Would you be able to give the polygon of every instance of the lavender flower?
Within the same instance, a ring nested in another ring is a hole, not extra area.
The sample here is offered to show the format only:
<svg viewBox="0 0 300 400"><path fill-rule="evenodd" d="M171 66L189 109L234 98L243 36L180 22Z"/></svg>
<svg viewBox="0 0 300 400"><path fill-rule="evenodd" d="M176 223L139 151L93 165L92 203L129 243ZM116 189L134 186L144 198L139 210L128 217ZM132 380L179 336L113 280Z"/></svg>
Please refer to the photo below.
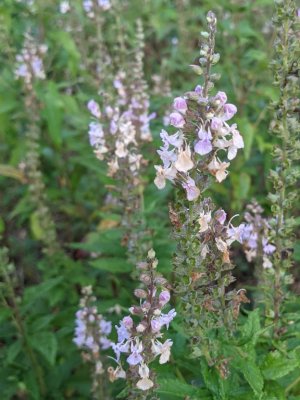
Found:
<svg viewBox="0 0 300 400"><path fill-rule="evenodd" d="M221 58L214 50L217 17L210 11L207 15L208 31L200 33L203 39L200 50L199 65L191 66L198 75L204 74L203 85L197 85L195 89L175 99L169 123L176 128L171 134L164 131L161 134L163 144L158 152L163 164L155 166L156 172L155 184L161 190L169 179L178 188L175 205L170 207L170 217L177 246L173 261L176 284L176 290L182 301L182 313L186 331L190 338L195 357L204 356L209 366L219 367L219 362L223 357L221 344L216 337L229 338L233 331L241 303L248 302L243 289L239 292L227 288L235 280L231 272L233 268L230 258L230 247L235 240L241 241L244 231L244 224L236 227L230 221L226 223L226 213L222 208L216 211L211 199L204 194L212 182L212 176L219 183L226 179L230 162L237 154L238 150L245 145L235 123L230 126L229 122L237 111L237 107L227 102L227 95L223 92L212 93L217 76L211 73L211 67ZM168 327L173 310L157 317L159 324ZM158 347L168 358L168 343L160 344L155 341L153 347Z"/></svg>
<svg viewBox="0 0 300 400"><path fill-rule="evenodd" d="M28 35L25 35L25 40L23 48L21 51L21 53L16 56L17 65L15 69L15 77L18 79L23 79L26 85L30 87L35 79L38 80L42 80L46 77L43 64L43 57L47 50L47 45L38 45L34 42L33 38Z"/></svg>
<svg viewBox="0 0 300 400"><path fill-rule="evenodd" d="M240 237L240 243L242 243L246 257L249 262L262 260L263 269L272 269L273 264L271 255L275 252L276 248L271 242L271 228L270 221L262 216L263 209L257 202L253 202L246 206L247 210L244 217L246 222L243 225Z"/></svg>
<svg viewBox="0 0 300 400"><path fill-rule="evenodd" d="M84 360L89 361L93 367L93 391L96 392L101 384L99 378L104 372L101 350L107 350L112 346L112 342L108 338L108 336L111 332L112 326L110 321L106 321L101 314L98 314L95 304L96 299L93 295L91 286L82 288L82 297L80 301L80 309L76 312L75 333L73 341L79 349L83 350L82 356Z"/></svg>
<svg viewBox="0 0 300 400"><path fill-rule="evenodd" d="M139 289L135 290L135 294L140 300L140 305L131 307L130 310L131 314L139 318L139 322L135 323L131 316L126 316L120 321L120 325L116 327L118 334L118 342L112 345L116 357L115 360L118 365L116 369L110 369L111 381L120 378L127 378L134 386L143 391L147 391L155 386L154 375L150 370L148 366L155 358L159 357L160 365L169 361L172 342L169 338L164 342L160 341L164 334L161 331L165 325L168 329L169 325L176 315L174 308L167 313L162 313L162 310L170 300L170 293L168 289L167 281L156 272L157 262L154 251L149 250L147 262L137 264L140 271L140 281L145 284L145 289ZM129 366L126 374L121 357L123 353L127 355L126 362ZM120 377L120 370L122 373Z"/></svg>
<svg viewBox="0 0 300 400"><path fill-rule="evenodd" d="M83 0L83 8L89 18L93 18L95 17L95 13L98 13L102 11L106 11L110 9L112 6L111 1L109 0Z"/></svg>
<svg viewBox="0 0 300 400"><path fill-rule="evenodd" d="M195 201L200 195L201 191L198 182L202 181L204 176L209 174L214 176L219 183L227 178L230 161L236 157L238 150L244 147L243 139L238 130L236 124L229 126L228 121L237 113L237 107L227 102L227 96L223 91L211 96L208 93L214 83L206 81L203 87L199 85L192 91L174 99L173 108L169 118L170 125L178 129L174 135L169 135L164 131L160 134L164 145L157 151L163 163L162 169L155 166L157 173L155 183L160 190L166 185L161 176L186 190L186 195L189 201ZM173 143L167 139L175 135L180 139L180 143ZM203 56L207 56L208 47L204 44L201 50ZM166 170L171 169L177 171L170 176ZM219 55L211 54L215 64ZM194 66L196 71L200 69Z"/></svg>

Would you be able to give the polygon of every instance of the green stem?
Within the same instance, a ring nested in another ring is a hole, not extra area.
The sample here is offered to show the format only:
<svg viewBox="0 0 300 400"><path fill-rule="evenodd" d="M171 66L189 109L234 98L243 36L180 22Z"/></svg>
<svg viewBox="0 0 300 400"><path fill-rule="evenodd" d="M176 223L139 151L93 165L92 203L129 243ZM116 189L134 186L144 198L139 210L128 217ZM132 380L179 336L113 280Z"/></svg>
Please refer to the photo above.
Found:
<svg viewBox="0 0 300 400"><path fill-rule="evenodd" d="M284 24L283 45L283 74L282 83L283 87L281 87L282 93L282 103L284 106L284 111L282 117L282 150L280 162L281 162L280 169L280 182L279 199L277 211L276 238L276 250L274 266L275 271L274 284L274 336L278 338L280 329L280 311L282 300L281 273L283 270L283 260L282 256L283 246L281 234L285 217L285 208L284 204L286 196L286 179L285 177L286 173L287 151L287 143L289 135L287 121L287 111L285 105L287 101L287 94L285 88L285 81L288 71L288 39L289 23L286 19Z"/></svg>
<svg viewBox="0 0 300 400"><path fill-rule="evenodd" d="M11 302L10 306L3 294L1 294L2 300L5 306L10 310L12 309L12 317L15 322L19 334L22 339L24 344L25 352L28 356L35 374L38 384L40 393L43 399L45 398L46 392L46 388L42 369L39 364L36 357L34 352L30 344L23 322L16 300L14 290L12 286L11 281L5 270L2 270L3 276L9 292L9 297Z"/></svg>

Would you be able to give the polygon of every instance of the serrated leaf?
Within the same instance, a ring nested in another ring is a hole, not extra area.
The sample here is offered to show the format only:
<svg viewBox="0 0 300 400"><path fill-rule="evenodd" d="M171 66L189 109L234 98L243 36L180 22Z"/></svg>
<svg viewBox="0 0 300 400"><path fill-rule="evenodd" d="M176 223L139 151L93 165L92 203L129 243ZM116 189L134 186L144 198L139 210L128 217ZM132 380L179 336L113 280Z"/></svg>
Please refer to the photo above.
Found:
<svg viewBox="0 0 300 400"><path fill-rule="evenodd" d="M22 348L22 344L20 340L16 340L15 342L8 347L7 356L6 360L8 364L11 364L19 354L20 353Z"/></svg>
<svg viewBox="0 0 300 400"><path fill-rule="evenodd" d="M211 398L207 390L198 388L178 380L172 379L163 379L159 381L159 387L156 391L157 393L172 396L172 398L177 398L182 399L186 396L193 396L188 398L193 399L210 400Z"/></svg>
<svg viewBox="0 0 300 400"><path fill-rule="evenodd" d="M300 366L300 361L295 354L289 354L290 357L287 357L278 351L277 350L269 353L266 357L262 366L262 372L266 379L272 380L276 380L286 375L292 371L296 368Z"/></svg>
<svg viewBox="0 0 300 400"><path fill-rule="evenodd" d="M132 265L127 262L122 258L113 258L105 257L107 258L102 258L92 261L89 263L92 267L96 269L113 273L127 273L132 271Z"/></svg>
<svg viewBox="0 0 300 400"><path fill-rule="evenodd" d="M40 298L43 297L47 296L49 291L50 291L56 286L63 281L63 277L56 277L58 278L48 279L47 281L37 285L32 286L26 289L24 295L24 306L22 306L22 311L26 310L29 307Z"/></svg>
<svg viewBox="0 0 300 400"><path fill-rule="evenodd" d="M48 130L49 134L53 141L56 146L60 147L62 142L62 134L61 136L62 123L64 114L63 110L64 104L61 98L60 94L56 85L54 82L48 82L47 89L43 99L45 105L43 113L47 122Z"/></svg>
<svg viewBox="0 0 300 400"><path fill-rule="evenodd" d="M29 335L29 340L32 347L36 350L52 365L54 365L57 351L57 342L56 337L53 333L49 332L39 332L35 334L30 336Z"/></svg>
<svg viewBox="0 0 300 400"><path fill-rule="evenodd" d="M259 310L257 309L248 314L248 317L246 322L242 328L241 332L243 340L244 342L250 341L254 344L255 344L257 340L260 333L261 327L260 325Z"/></svg>
<svg viewBox="0 0 300 400"><path fill-rule="evenodd" d="M239 368L241 372L253 390L256 395L260 396L262 393L264 382L262 374L259 367L256 365L254 361L250 360L247 359L242 362L239 363Z"/></svg>
<svg viewBox="0 0 300 400"><path fill-rule="evenodd" d="M116 397L117 399L121 399L126 397L127 398L129 394L129 390L128 387L125 387Z"/></svg>

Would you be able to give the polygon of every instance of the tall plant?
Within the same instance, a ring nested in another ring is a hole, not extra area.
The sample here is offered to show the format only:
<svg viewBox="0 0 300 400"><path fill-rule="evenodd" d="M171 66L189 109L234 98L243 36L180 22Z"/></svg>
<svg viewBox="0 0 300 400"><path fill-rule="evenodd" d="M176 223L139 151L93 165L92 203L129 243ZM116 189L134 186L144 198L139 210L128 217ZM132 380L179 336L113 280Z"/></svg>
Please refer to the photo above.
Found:
<svg viewBox="0 0 300 400"><path fill-rule="evenodd" d="M20 54L16 56L17 65L15 71L15 76L23 82L25 105L28 119L25 132L26 136L26 148L25 171L28 177L30 200L35 211L34 216L38 223L41 238L45 252L49 254L54 254L59 248L55 225L48 204L45 185L43 179L40 162L40 136L41 136L39 115L41 106L36 95L34 87L38 82L46 78L43 62L43 58L47 50L47 45L38 45L30 35L26 34L23 48Z"/></svg>
<svg viewBox="0 0 300 400"><path fill-rule="evenodd" d="M235 240L241 241L243 226L234 227L223 209L216 209L211 198L205 194L215 180L219 183L226 179L231 160L235 158L239 149L244 147L243 139L238 130L236 124L229 125L228 121L238 112L236 106L227 102L227 95L223 92L212 93L215 82L220 77L212 71L212 67L219 61L220 55L215 52L215 39L217 20L215 14L210 11L207 15L208 32L201 32L202 43L200 50L199 65L191 65L192 69L199 75L203 75L203 84L181 97L175 98L173 106L174 110L170 116L170 124L177 129L171 136L164 129L161 133L163 145L158 152L163 163L162 167L156 165L157 175L154 182L160 190L165 186L167 179L176 186L176 202L170 207L170 216L173 227L173 235L177 245L173 263L176 276L176 290L181 300L181 310L195 355L204 356L209 365L214 365L221 370L225 367L217 337L230 335L234 328L241 302L247 301L244 291L228 290L229 285L235 280L231 272L233 268L230 258L230 246Z"/></svg>

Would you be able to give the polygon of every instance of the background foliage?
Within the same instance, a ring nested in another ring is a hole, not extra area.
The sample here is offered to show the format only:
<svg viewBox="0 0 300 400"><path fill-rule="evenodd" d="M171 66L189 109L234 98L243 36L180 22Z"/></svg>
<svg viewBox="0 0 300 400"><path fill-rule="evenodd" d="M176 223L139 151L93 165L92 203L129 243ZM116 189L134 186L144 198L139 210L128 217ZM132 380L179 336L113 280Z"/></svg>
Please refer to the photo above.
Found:
<svg viewBox="0 0 300 400"><path fill-rule="evenodd" d="M85 103L97 93L93 78L80 67L84 61L94 58L90 48L82 46L88 35L93 34L90 20L83 13L80 1L73 1L77 15L59 13L59 4L51 0L37 1L33 10L24 2L2 0L0 7L1 66L0 81L0 230L3 246L9 247L9 258L15 267L14 282L16 299L26 334L43 372L49 399L85 399L90 397L90 380L88 367L82 363L79 351L72 342L74 319L82 286L92 284L99 300L99 311L107 314L116 324L120 317L114 311L116 303L121 314L132 304L132 291L135 285L130 274L132 267L126 261L125 249L119 244L122 234L119 214L105 206L106 185L112 183L92 152L87 139L88 114ZM272 160L271 150L274 140L268 130L271 117L268 105L277 95L269 65L272 54L273 33L271 23L273 4L272 0L249 1L221 0L217 2L190 0L130 0L125 2L120 17L129 42L133 40L135 22L138 17L142 18L146 34L145 67L148 84L153 87L152 75L160 74L171 82L174 96L195 86L197 82L188 66L196 59L199 33L203 28L207 11L213 6L218 18L217 50L222 56L217 70L223 75L217 87L227 92L230 102L238 105L237 123L245 141L245 149L232 164L229 178L224 185L214 185L211 194L216 203L234 214L243 213L246 204L254 197L267 208L268 176ZM15 56L22 47L24 33L28 29L37 34L41 43L46 43L49 48L46 62L47 79L36 87L41 105L41 165L51 212L54 217L60 243L66 253L45 257L41 250L41 231L20 164L24 161L26 117L21 85L14 77ZM260 329L258 313L252 313L241 333L241 345L231 357L235 357L235 368L242 371L251 389L242 393L237 382L224 381L224 386L237 387L236 392L231 392L231 399L253 399L253 395L266 400L285 399L285 390L300 375L299 351L292 356L289 364L282 365L279 348L260 361L260 368L256 367L252 343L258 340ZM152 124L153 142L147 174L143 177L145 185L145 217L150 228L161 271L171 279L171 263L174 244L170 238L168 203L174 195L170 188L159 192L152 183L163 114L172 100L163 93L152 93L151 107L158 115ZM2 399L40 399L34 372L8 309L0 308L0 391ZM176 320L170 335L174 341L171 365L166 368L160 367L161 399L182 398L183 391L191 399L223 398L218 384L205 375L196 382L190 381L197 364L187 357L186 339ZM240 287L251 289L255 279L252 266L247 264L240 250L236 248L234 273ZM120 52L115 40L115 19L108 15L103 35L111 52ZM300 399L300 384L292 386L289 399ZM267 397L262 397L263 375L270 387ZM72 25L80 28L76 36L65 28ZM249 362L245 364L240 352L249 352ZM300 261L300 244L294 252L295 261ZM123 387L118 382L113 388L115 397ZM292 347L299 343L299 336L293 339ZM265 343L262 339L258 345L263 349ZM293 289L298 290L297 279Z"/></svg>

